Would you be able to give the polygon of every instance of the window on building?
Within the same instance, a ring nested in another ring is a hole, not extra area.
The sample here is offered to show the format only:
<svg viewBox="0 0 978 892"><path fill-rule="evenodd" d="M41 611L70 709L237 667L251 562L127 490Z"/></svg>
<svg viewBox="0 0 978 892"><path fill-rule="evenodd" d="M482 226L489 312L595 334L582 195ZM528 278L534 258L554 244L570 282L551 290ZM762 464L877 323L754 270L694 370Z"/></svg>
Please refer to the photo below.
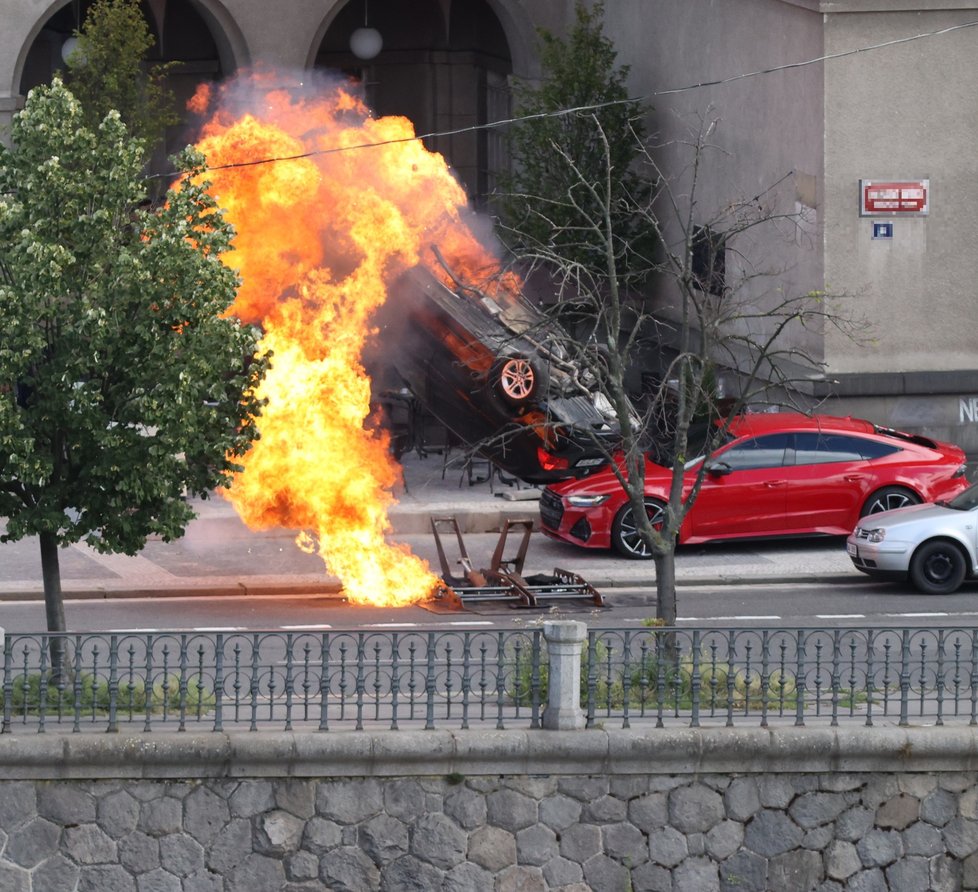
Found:
<svg viewBox="0 0 978 892"><path fill-rule="evenodd" d="M725 236L708 226L694 226L691 239L691 272L699 290L722 297L725 289L725 255L726 251Z"/></svg>

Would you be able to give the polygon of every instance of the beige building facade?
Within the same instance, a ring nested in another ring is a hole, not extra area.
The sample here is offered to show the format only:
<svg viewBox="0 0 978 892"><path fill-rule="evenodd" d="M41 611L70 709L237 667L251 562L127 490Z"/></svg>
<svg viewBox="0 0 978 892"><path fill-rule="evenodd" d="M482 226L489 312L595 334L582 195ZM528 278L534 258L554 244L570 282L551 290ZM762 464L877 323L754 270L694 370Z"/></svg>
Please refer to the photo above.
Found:
<svg viewBox="0 0 978 892"><path fill-rule="evenodd" d="M747 294L758 310L784 294L824 289L844 296L839 307L867 321L858 340L822 333L794 332L801 348L826 362L826 381L812 381L809 400L896 426L954 440L978 455L978 337L971 322L978 262L971 246L976 207L973 97L978 93L978 0L606 0L605 29L629 71L630 93L654 106L647 125L660 144L659 159L682 191L687 137L704 122L716 122L698 182L697 210L704 222L731 201L750 197L791 223L743 243L727 259L734 272L762 271ZM573 18L574 0L295 0L282 5L258 0L144 0L144 11L160 40L160 58L183 62L175 87L186 98L200 80L218 80L257 65L291 76L319 68L359 78L377 114L406 114L429 147L446 155L476 206L485 204L506 161L500 129L477 127L508 117L510 79L538 74L536 29L563 30ZM60 63L63 44L83 16L89 0L0 0L0 128L4 128L32 85L48 81ZM925 208L879 208L870 216L862 206L865 184L924 184ZM350 52L351 33L365 24L381 33L383 49L368 61ZM651 296L668 316L668 288ZM173 132L174 146L188 134Z"/></svg>
<svg viewBox="0 0 978 892"><path fill-rule="evenodd" d="M825 5L825 52L838 58L823 67L826 99L823 229L826 282L853 295L873 324L872 340L858 349L839 339L827 337L825 357L837 386L855 412L873 412L895 426L930 431L960 443L973 456L978 450L978 340L973 323L978 260L970 239L977 215L974 97L978 91L978 2L836 0ZM928 181L928 212L874 217L860 216L860 182L870 180L903 182ZM893 223L890 238L874 238L874 223ZM877 50L857 52L862 47L887 44Z"/></svg>

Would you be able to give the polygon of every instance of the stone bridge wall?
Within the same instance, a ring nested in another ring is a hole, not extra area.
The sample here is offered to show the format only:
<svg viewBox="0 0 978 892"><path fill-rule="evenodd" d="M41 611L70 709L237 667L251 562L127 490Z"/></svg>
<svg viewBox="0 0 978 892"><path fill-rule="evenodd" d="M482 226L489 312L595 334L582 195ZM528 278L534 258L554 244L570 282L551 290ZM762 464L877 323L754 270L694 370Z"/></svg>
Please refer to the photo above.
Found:
<svg viewBox="0 0 978 892"><path fill-rule="evenodd" d="M912 729L853 728L590 731L438 731L115 735L111 734L0 735L0 891L7 892L260 892L314 890L514 890L709 892L713 890L953 890L978 888L978 733L968 727Z"/></svg>

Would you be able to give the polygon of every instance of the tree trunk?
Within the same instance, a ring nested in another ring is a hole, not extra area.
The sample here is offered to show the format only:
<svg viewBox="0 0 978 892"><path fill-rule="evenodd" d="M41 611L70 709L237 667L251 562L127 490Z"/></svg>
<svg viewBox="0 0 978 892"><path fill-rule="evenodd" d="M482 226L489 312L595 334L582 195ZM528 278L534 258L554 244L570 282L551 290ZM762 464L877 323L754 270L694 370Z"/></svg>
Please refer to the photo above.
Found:
<svg viewBox="0 0 978 892"><path fill-rule="evenodd" d="M42 573L46 610L47 626L49 632L62 632L66 631L63 600L60 577L59 550L56 537L50 533L41 533L39 537L40 543Z"/></svg>
<svg viewBox="0 0 978 892"><path fill-rule="evenodd" d="M677 617L677 608L675 570L675 553L673 548L666 553L655 555L657 598L657 617L667 631L657 634L660 657L667 666L673 667L673 671L678 671L679 662L678 643L674 629Z"/></svg>
<svg viewBox="0 0 978 892"><path fill-rule="evenodd" d="M60 580L59 549L56 537L51 533L41 533L39 537L40 543L42 573L48 632L58 633L50 638L51 673L52 681L56 683L62 675L65 646L63 634L66 630L63 599Z"/></svg>
<svg viewBox="0 0 978 892"><path fill-rule="evenodd" d="M677 612L675 566L675 552L671 550L664 554L655 554L654 559L656 574L657 604L657 617L666 627L672 627L676 624Z"/></svg>

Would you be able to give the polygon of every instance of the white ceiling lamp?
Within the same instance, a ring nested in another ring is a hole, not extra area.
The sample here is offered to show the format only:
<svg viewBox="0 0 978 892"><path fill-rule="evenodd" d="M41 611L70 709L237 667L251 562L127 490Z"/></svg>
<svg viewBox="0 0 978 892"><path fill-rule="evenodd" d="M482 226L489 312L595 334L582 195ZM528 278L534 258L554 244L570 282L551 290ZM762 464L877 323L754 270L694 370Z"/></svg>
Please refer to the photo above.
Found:
<svg viewBox="0 0 978 892"><path fill-rule="evenodd" d="M66 64L68 61L70 56L75 52L78 47L78 38L72 35L65 40L61 48L61 55L62 59Z"/></svg>
<svg viewBox="0 0 978 892"><path fill-rule="evenodd" d="M356 29L352 33L350 39L350 49L357 58L366 61L375 58L381 51L383 44L383 39L378 30L368 26L367 5L367 0L364 0L364 26Z"/></svg>
<svg viewBox="0 0 978 892"><path fill-rule="evenodd" d="M61 49L61 56L63 61L67 64L71 56L79 47L79 41L77 35L81 27L81 5L80 0L73 0L72 5L75 28L73 33L63 42ZM84 58L80 58L76 61L84 63Z"/></svg>

